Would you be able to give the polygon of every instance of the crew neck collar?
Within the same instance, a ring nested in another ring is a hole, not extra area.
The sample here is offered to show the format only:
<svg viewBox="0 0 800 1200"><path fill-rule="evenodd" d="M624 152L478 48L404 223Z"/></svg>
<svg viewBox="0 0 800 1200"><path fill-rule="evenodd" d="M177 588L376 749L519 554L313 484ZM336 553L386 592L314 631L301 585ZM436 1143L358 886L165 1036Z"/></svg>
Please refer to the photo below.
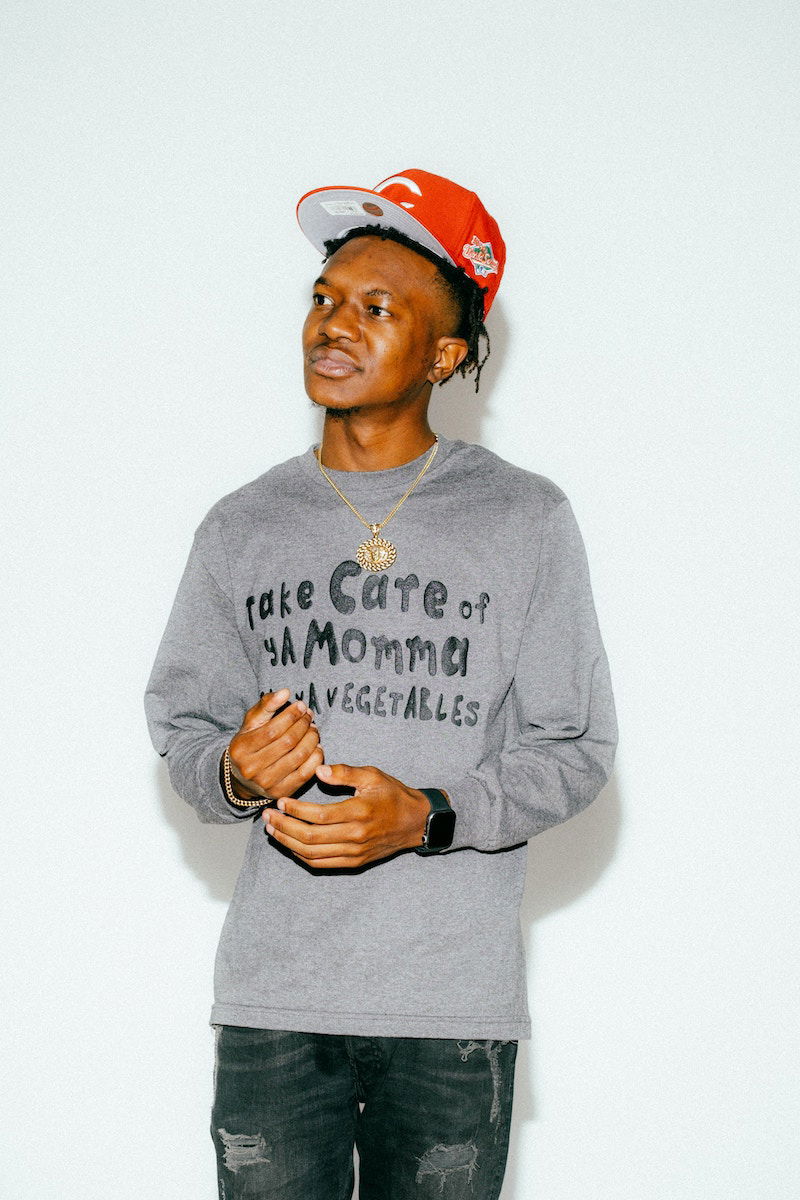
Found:
<svg viewBox="0 0 800 1200"><path fill-rule="evenodd" d="M371 471L352 471L338 470L325 466L325 471L339 483L354 485L362 483L371 484L389 483L393 481L402 482L418 473L430 455L432 447L429 446L421 455L399 466ZM451 451L453 443L439 434L438 439L438 449L427 475L431 475L439 470ZM309 449L304 457L317 476L324 482L316 456L320 443L315 443Z"/></svg>

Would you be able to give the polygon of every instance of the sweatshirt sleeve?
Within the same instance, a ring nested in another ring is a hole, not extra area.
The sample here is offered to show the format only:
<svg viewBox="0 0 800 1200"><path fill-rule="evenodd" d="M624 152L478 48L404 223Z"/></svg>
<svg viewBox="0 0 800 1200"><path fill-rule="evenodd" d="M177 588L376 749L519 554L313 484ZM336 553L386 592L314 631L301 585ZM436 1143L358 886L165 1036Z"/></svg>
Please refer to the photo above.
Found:
<svg viewBox="0 0 800 1200"><path fill-rule="evenodd" d="M198 529L146 690L145 707L151 739L158 753L166 759L172 786L196 811L203 822L228 823L253 817L253 809L235 811L225 798L218 775L221 755L240 725L245 713L259 698L257 680L243 646L234 615L228 566L221 532L211 516Z"/></svg>
<svg viewBox="0 0 800 1200"><path fill-rule="evenodd" d="M583 543L568 500L562 498L545 517L539 566L522 637L511 689L506 699L506 730L503 746L458 779L442 781L458 817L452 849L468 847L489 851L514 846L578 813L595 799L610 775L617 741L617 727L608 666L597 623Z"/></svg>

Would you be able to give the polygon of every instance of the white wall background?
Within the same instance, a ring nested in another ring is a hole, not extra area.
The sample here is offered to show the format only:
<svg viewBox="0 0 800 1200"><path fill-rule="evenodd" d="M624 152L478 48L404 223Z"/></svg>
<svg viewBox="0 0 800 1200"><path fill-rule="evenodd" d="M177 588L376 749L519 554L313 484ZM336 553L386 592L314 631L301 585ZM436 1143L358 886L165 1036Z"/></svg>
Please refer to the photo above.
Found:
<svg viewBox="0 0 800 1200"><path fill-rule="evenodd" d="M477 190L500 220L510 249L507 276L490 325L494 349L479 398L460 384L438 394L433 423L556 479L570 495L583 529L617 692L623 741L615 781L587 814L533 843L525 912L535 1035L522 1057L506 1200L790 1200L798 1191L797 626L798 15L792 0L566 0L526 3L305 4L296 10L250 1L6 0L2 10L4 421L5 734L3 1025L3 1195L31 1200L212 1200L215 1179L208 1136L211 962L245 831L201 826L171 792L142 724L141 694L195 525L217 497L309 444L318 428L300 382L299 329L317 258L294 224L293 205L303 191L329 182L369 184L411 165L453 176Z"/></svg>

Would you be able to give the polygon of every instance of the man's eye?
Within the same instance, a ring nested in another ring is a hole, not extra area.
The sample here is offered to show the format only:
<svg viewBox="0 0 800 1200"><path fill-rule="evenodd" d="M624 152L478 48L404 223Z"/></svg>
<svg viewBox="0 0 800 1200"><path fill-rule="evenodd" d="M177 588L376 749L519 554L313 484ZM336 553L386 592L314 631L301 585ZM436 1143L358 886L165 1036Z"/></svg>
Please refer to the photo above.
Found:
<svg viewBox="0 0 800 1200"><path fill-rule="evenodd" d="M376 305L368 305L368 310L371 315L376 316L389 315L388 310L380 306Z"/></svg>
<svg viewBox="0 0 800 1200"><path fill-rule="evenodd" d="M312 294L312 304L316 307L321 307L332 303L332 299L329 297L321 293L316 292Z"/></svg>

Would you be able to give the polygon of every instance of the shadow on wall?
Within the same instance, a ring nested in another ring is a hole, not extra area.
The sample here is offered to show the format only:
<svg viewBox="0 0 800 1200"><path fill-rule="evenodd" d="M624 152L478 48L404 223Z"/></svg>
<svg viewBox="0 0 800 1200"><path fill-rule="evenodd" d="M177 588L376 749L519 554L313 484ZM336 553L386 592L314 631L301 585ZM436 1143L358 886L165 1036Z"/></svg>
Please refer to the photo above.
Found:
<svg viewBox="0 0 800 1200"><path fill-rule="evenodd" d="M527 930L539 919L571 904L594 886L614 857L621 824L621 804L616 777L612 778L596 801L581 813L564 823L536 837L529 843L527 884L521 912L522 928Z"/></svg>
<svg viewBox="0 0 800 1200"><path fill-rule="evenodd" d="M520 915L529 971L535 960L535 932L537 920L568 906L592 890L614 858L622 822L622 808L617 777L613 777L596 801L577 816L531 840L528 849L528 866L525 892ZM534 1025L531 1041L519 1044L509 1158L503 1196L522 1196L527 1194L525 1181L517 1176L521 1164L515 1147L524 1139L523 1128L537 1116L536 1029Z"/></svg>
<svg viewBox="0 0 800 1200"><path fill-rule="evenodd" d="M180 799L172 789L166 765L162 759L156 765L156 789L166 821L176 834L184 860L195 876L205 884L211 898L226 903L230 901L241 864L252 821L244 820L233 825L212 825L201 823L192 807Z"/></svg>
<svg viewBox="0 0 800 1200"><path fill-rule="evenodd" d="M491 354L481 374L479 393L475 393L474 374L463 378L458 375L433 390L430 408L430 423L433 430L450 439L459 439L469 443L482 443L482 422L491 413L490 397L503 360L509 332L500 301L493 306L491 317Z"/></svg>

